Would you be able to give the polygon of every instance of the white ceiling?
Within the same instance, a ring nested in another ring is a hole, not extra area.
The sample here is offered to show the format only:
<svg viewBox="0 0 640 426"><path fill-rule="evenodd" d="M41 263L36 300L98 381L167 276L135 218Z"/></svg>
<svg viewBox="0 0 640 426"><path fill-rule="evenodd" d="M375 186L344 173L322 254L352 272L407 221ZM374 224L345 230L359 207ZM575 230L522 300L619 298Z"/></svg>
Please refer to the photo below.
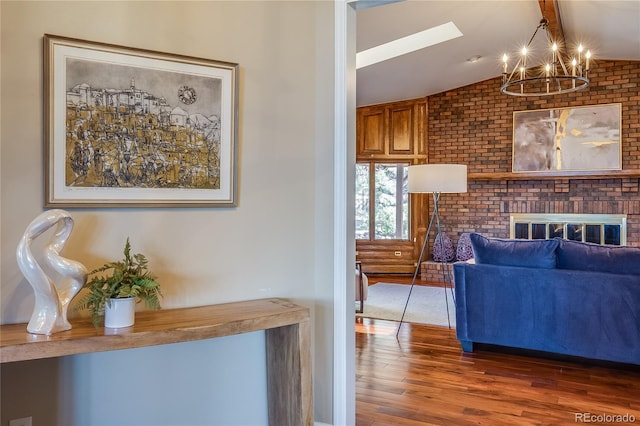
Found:
<svg viewBox="0 0 640 426"><path fill-rule="evenodd" d="M542 16L537 0L494 0L490 1L452 0L405 0L372 7L360 8L356 13L356 48L357 52L451 21L461 30L463 36L440 44L359 69L357 73L357 106L368 105L427 96L499 76L502 70L501 54L516 52L529 41ZM566 42L570 45L581 42L591 49L597 67L597 59L615 59L640 60L640 0L558 0L558 7ZM477 55L481 56L479 61L472 63L466 60Z"/></svg>

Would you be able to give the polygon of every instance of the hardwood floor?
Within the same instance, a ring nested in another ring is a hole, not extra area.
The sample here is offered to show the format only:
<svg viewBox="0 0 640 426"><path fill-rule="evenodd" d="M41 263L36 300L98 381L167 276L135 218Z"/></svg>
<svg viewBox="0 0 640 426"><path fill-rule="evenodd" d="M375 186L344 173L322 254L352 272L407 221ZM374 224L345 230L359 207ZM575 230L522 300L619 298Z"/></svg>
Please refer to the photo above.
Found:
<svg viewBox="0 0 640 426"><path fill-rule="evenodd" d="M356 426L421 425L565 425L580 423L609 424L626 422L640 424L640 367L593 362L566 358L555 358L485 346L470 354L463 353L455 336L455 330L443 327L404 323L396 339L397 322L356 318ZM626 416L625 418L603 416Z"/></svg>

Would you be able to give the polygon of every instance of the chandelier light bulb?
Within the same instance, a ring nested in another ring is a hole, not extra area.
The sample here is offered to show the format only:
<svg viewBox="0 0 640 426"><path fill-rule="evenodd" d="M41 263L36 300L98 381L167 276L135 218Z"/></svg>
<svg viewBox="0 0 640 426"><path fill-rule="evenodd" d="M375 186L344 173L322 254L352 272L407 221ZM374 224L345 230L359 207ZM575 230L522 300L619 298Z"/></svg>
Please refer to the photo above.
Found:
<svg viewBox="0 0 640 426"><path fill-rule="evenodd" d="M580 43L578 47L578 62L579 64L583 61L580 60L583 58L581 58L583 50L583 47L581 43Z"/></svg>

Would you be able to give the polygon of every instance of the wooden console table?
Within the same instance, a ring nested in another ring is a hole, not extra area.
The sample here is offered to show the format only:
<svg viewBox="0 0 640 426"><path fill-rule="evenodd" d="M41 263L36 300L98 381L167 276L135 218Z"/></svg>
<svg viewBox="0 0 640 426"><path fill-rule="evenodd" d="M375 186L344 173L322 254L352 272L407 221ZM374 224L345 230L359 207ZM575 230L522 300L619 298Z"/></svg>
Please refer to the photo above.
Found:
<svg viewBox="0 0 640 426"><path fill-rule="evenodd" d="M137 312L135 326L121 329L94 328L89 318L73 321L73 329L48 336L31 334L26 331L26 324L0 325L0 362L4 363L114 350L135 348L207 339L256 331L265 330L266 344L268 413L270 425L313 425L313 411L309 309L280 299L264 299L198 307Z"/></svg>

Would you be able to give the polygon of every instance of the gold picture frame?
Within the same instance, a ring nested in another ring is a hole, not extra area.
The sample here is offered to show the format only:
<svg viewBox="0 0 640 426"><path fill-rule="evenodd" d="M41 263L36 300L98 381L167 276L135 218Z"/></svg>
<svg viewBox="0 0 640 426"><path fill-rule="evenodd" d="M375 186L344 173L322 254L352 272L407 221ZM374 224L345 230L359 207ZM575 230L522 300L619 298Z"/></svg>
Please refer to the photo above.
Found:
<svg viewBox="0 0 640 426"><path fill-rule="evenodd" d="M232 207L237 205L238 64L44 34L45 176L45 207Z"/></svg>

